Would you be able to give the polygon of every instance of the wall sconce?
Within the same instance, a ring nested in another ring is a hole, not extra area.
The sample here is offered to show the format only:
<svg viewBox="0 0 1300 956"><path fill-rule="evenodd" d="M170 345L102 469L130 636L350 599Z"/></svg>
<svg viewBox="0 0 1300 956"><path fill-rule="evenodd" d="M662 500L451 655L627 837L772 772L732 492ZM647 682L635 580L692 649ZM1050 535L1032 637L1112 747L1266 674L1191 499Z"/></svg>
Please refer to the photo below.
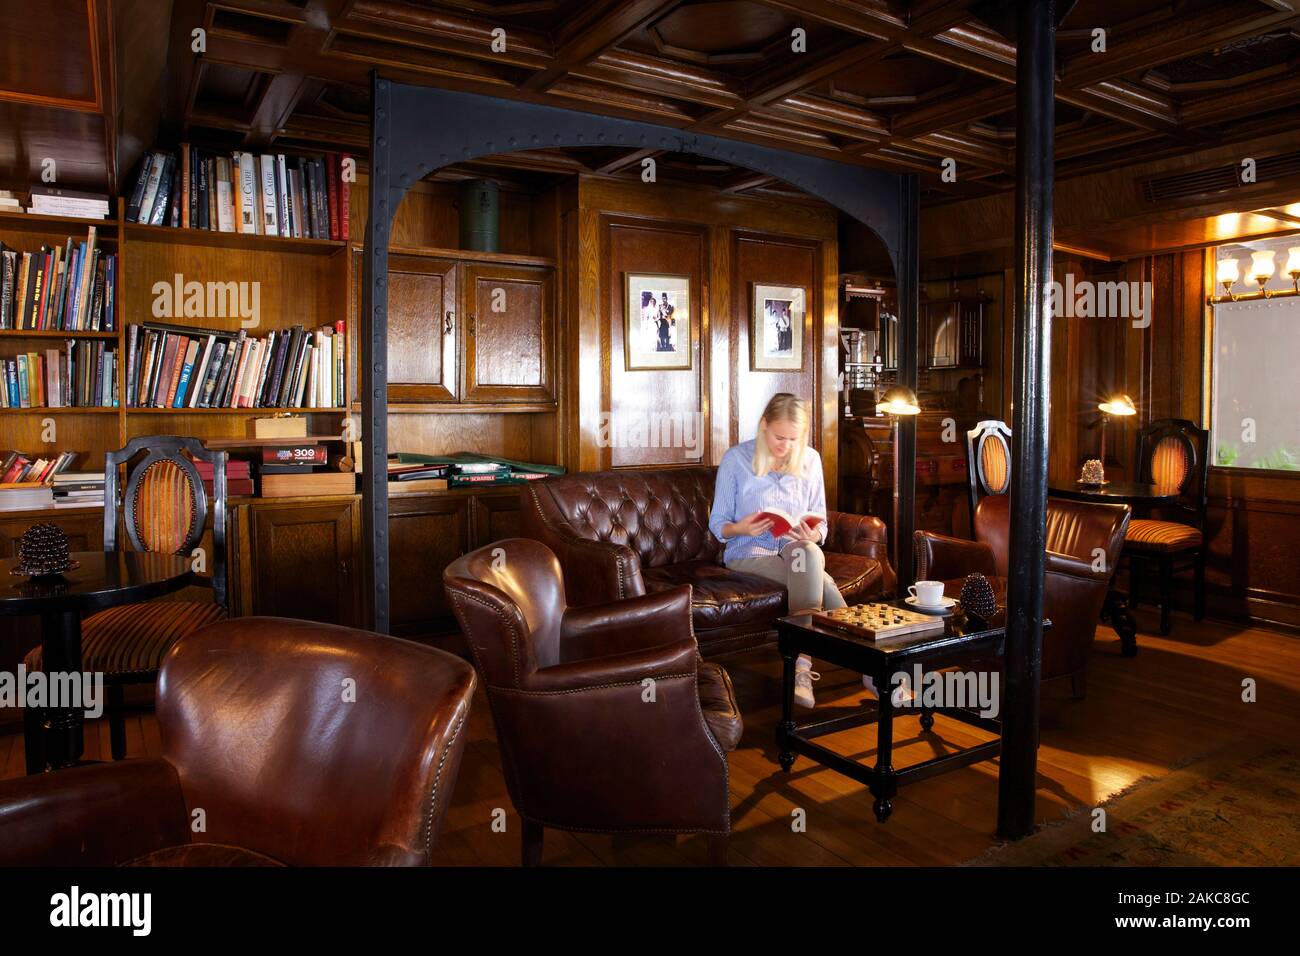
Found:
<svg viewBox="0 0 1300 956"><path fill-rule="evenodd" d="M1235 258L1228 258L1217 261L1216 278L1219 284L1223 286L1225 296L1235 300L1235 296L1232 292L1232 287L1240 279L1239 264Z"/></svg>
<svg viewBox="0 0 1300 956"><path fill-rule="evenodd" d="M1293 293L1300 293L1300 246L1297 246L1288 248L1288 258L1286 266L1287 274L1293 279Z"/></svg>
<svg viewBox="0 0 1300 956"><path fill-rule="evenodd" d="M1258 284L1262 295L1269 296L1264 286L1275 273L1274 250L1260 250L1252 253L1251 276Z"/></svg>

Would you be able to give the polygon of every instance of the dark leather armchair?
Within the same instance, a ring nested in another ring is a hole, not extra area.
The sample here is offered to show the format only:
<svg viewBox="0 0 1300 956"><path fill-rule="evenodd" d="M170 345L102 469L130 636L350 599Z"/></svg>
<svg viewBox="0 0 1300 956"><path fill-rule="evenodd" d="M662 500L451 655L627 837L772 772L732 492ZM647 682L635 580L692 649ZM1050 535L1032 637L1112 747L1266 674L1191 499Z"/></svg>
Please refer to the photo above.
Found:
<svg viewBox="0 0 1300 956"><path fill-rule="evenodd" d="M1070 676L1075 697L1085 696L1087 659L1106 595L1118 564L1130 515L1129 505L1100 504L1049 498L1047 506L1047 548L1043 615L1052 621L1052 628L1044 634L1042 679ZM1009 495L991 495L978 502L974 523L974 542L921 531L915 533L918 579L943 580L947 596L958 597L966 575L977 571L990 579L1001 604L1004 600L1008 569ZM1097 571L1095 549L1103 549L1105 560Z"/></svg>
<svg viewBox="0 0 1300 956"><path fill-rule="evenodd" d="M544 828L608 832L698 832L711 835L715 862L724 854L730 815L727 754L739 740L742 724L728 675L720 666L701 661L691 624L691 594L688 585L595 606L568 608L559 560L546 546L528 539L505 539L461 557L443 571L448 596L487 687L509 794L524 823L523 855L526 866L540 863Z"/></svg>
<svg viewBox="0 0 1300 956"><path fill-rule="evenodd" d="M475 675L470 665L444 652L394 638L332 625L272 617L247 617L216 623L181 637L162 664L156 706L163 756L88 766L0 782L0 865L426 865L458 775Z"/></svg>

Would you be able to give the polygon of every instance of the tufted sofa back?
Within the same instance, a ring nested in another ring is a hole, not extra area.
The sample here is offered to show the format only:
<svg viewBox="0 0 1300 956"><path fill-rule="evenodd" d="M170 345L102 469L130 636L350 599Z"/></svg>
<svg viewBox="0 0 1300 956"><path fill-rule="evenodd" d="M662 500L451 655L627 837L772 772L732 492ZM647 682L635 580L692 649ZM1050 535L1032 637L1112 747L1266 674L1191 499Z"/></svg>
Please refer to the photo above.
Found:
<svg viewBox="0 0 1300 956"><path fill-rule="evenodd" d="M692 560L721 561L722 546L708 529L717 469L711 466L637 471L584 472L540 480L525 487L525 494L534 498L535 510L525 501L525 511L533 511L544 523L557 524L581 538L626 546L638 555L642 568L659 567Z"/></svg>

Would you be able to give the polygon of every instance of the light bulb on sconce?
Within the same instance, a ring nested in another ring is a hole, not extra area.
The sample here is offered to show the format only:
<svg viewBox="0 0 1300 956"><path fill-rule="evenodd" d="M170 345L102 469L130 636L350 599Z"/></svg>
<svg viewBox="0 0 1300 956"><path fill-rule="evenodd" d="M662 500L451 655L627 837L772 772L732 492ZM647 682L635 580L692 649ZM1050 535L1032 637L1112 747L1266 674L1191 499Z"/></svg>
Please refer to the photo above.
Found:
<svg viewBox="0 0 1300 956"><path fill-rule="evenodd" d="M1105 485L1104 468L1106 453L1107 425L1112 417L1129 417L1138 414L1133 400L1127 395L1119 394L1096 406L1103 413L1100 424L1101 430L1101 445L1099 458L1085 463L1080 482L1089 485Z"/></svg>
<svg viewBox="0 0 1300 956"><path fill-rule="evenodd" d="M1240 279L1239 262L1234 258L1223 258L1217 262L1216 277L1219 284L1223 286L1225 295L1231 298L1236 299L1231 287Z"/></svg>
<svg viewBox="0 0 1300 956"><path fill-rule="evenodd" d="M1268 293L1265 287L1268 281L1274 274L1276 266L1274 260L1275 250L1260 250L1252 253L1251 270L1251 277L1258 283L1261 294L1267 297Z"/></svg>
<svg viewBox="0 0 1300 956"><path fill-rule="evenodd" d="M1286 271L1293 281L1293 291L1300 294L1300 246L1297 246L1288 248L1288 258L1286 266Z"/></svg>

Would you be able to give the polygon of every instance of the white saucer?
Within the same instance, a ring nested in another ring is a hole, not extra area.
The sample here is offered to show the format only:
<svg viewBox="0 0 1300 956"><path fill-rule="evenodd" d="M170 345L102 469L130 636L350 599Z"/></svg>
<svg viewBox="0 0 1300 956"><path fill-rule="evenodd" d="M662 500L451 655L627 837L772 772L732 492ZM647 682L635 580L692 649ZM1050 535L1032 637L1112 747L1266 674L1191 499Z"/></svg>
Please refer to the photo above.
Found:
<svg viewBox="0 0 1300 956"><path fill-rule="evenodd" d="M915 596L910 596L905 599L905 603L920 611L926 612L937 611L943 611L953 607L957 603L956 599L946 596L943 597L941 603L937 605L920 604L918 600Z"/></svg>

